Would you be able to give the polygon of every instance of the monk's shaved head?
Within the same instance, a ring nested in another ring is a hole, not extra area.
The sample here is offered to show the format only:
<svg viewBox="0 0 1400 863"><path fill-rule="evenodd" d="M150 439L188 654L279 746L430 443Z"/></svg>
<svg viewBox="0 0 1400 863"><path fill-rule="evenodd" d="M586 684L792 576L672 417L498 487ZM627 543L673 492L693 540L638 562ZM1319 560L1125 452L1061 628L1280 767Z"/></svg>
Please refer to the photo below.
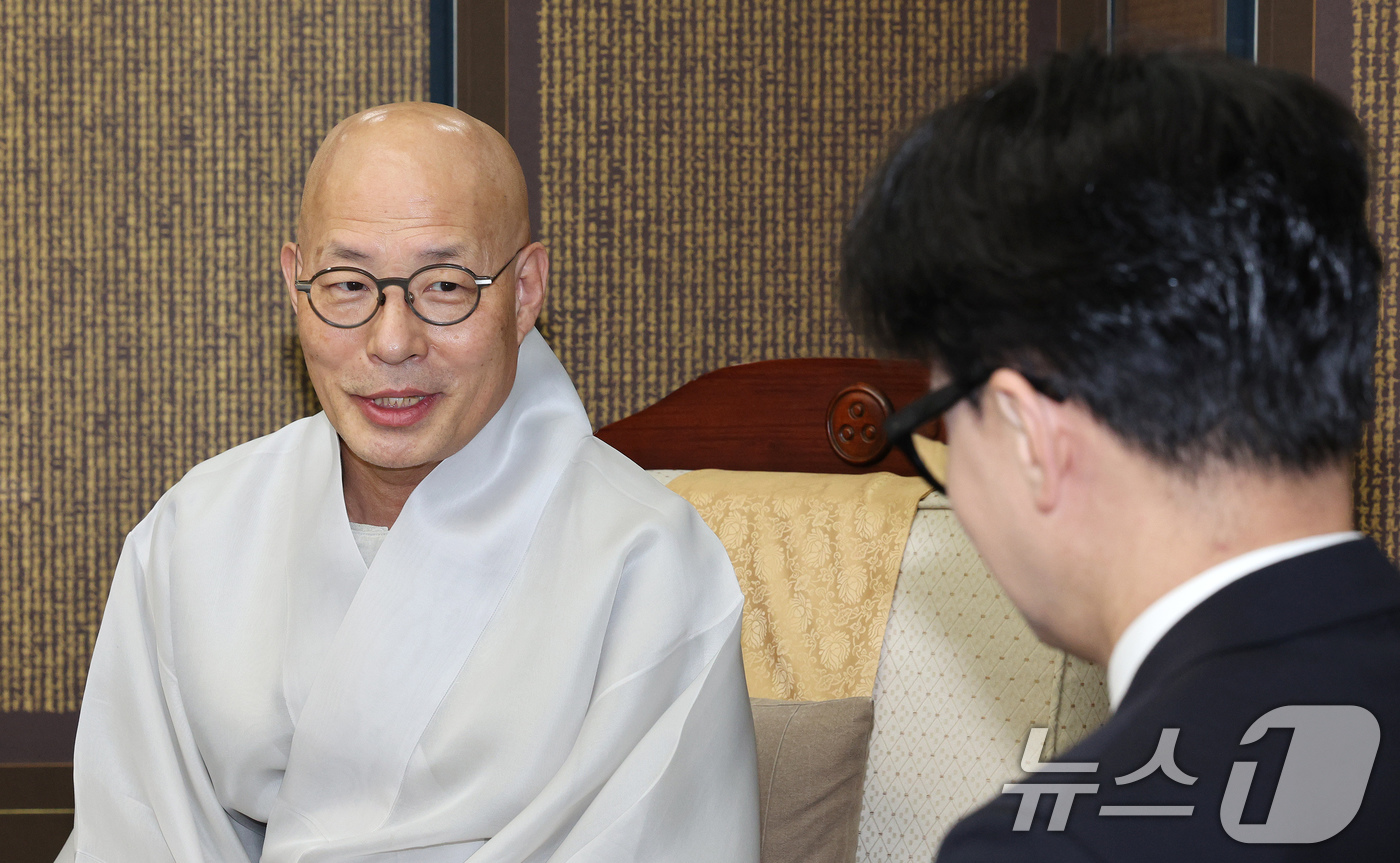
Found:
<svg viewBox="0 0 1400 863"><path fill-rule="evenodd" d="M386 196L397 194L411 199L431 195L471 209L486 251L514 250L528 239L529 227L526 185L519 163L506 140L490 126L450 106L421 102L405 102L375 107L344 119L331 130L320 147L308 171L298 219L298 235L302 242L312 241L325 216L334 216L347 194L359 187L381 185Z"/></svg>

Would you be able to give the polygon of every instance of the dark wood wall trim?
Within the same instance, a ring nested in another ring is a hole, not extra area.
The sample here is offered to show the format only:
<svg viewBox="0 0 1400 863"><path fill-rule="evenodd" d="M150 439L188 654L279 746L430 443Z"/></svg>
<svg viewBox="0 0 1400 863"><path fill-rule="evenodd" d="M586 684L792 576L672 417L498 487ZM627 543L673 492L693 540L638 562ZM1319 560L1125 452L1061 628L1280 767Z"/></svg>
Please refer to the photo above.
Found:
<svg viewBox="0 0 1400 863"><path fill-rule="evenodd" d="M506 136L521 163L528 190L532 236L539 239L540 116L540 69L539 24L540 0L448 0L456 5L455 63L456 67L456 107L489 124Z"/></svg>
<svg viewBox="0 0 1400 863"><path fill-rule="evenodd" d="M67 762L72 760L78 716L76 712L55 713L37 712L2 712L0 716L0 764L47 762Z"/></svg>
<svg viewBox="0 0 1400 863"><path fill-rule="evenodd" d="M0 856L8 863L51 863L62 848L73 826L74 794L71 763L54 764L0 764Z"/></svg>
<svg viewBox="0 0 1400 863"><path fill-rule="evenodd" d="M539 20L540 0L509 0L507 76L509 84L508 113L508 138L519 159L526 181L530 202L532 236L539 239L540 161L541 129Z"/></svg>
<svg viewBox="0 0 1400 863"><path fill-rule="evenodd" d="M449 105L455 104L455 53L456 47L455 10L456 0L429 0L428 8L429 48L428 54L429 74L429 101Z"/></svg>
<svg viewBox="0 0 1400 863"><path fill-rule="evenodd" d="M1056 50L1059 44L1060 0L1028 0L1027 9L1028 36L1027 41L1027 61L1031 63L1037 62Z"/></svg>
<svg viewBox="0 0 1400 863"><path fill-rule="evenodd" d="M1256 60L1261 65L1310 76L1314 74L1314 0L1259 0L1257 10Z"/></svg>
<svg viewBox="0 0 1400 863"><path fill-rule="evenodd" d="M1108 0L1059 0L1058 43L1062 50L1072 51L1090 45L1103 49L1107 48L1108 30Z"/></svg>
<svg viewBox="0 0 1400 863"><path fill-rule="evenodd" d="M1353 100L1353 51L1354 25L1352 0L1316 0L1314 27L1314 77L1350 105Z"/></svg>
<svg viewBox="0 0 1400 863"><path fill-rule="evenodd" d="M508 134L509 116L508 31L508 0L457 0L457 43L456 47L457 107L488 124L503 134Z"/></svg>
<svg viewBox="0 0 1400 863"><path fill-rule="evenodd" d="M1258 0L1256 27L1259 64L1312 76L1350 104L1352 99L1353 49L1353 0ZM1088 44L1104 47L1106 42L1109 0L1057 0L1057 46L1064 51ZM1053 0L1030 0L1028 10L1032 23L1031 45L1036 45L1035 22Z"/></svg>

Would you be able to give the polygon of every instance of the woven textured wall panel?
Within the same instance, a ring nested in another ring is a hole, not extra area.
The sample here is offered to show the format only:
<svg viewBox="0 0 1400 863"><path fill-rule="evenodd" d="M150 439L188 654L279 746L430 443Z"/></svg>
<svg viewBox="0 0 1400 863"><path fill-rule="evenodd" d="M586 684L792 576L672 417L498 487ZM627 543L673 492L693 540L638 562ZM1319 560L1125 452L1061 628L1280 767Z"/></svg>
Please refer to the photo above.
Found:
<svg viewBox="0 0 1400 863"><path fill-rule="evenodd" d="M768 2L669 0L544 0L541 6L541 230L554 262L546 328L598 426L619 419L712 368L759 359L862 354L833 298L839 237L864 180L898 133L926 111L1024 61L1027 37L1026 0L779 0ZM735 410L763 411L764 405L742 405Z"/></svg>
<svg viewBox="0 0 1400 863"><path fill-rule="evenodd" d="M1400 366L1397 361L1400 309L1397 305L1397 291L1400 287L1400 154L1400 7L1391 0L1354 0L1354 106L1371 139L1374 180L1372 210L1373 226L1386 266L1382 281L1376 373L1377 400L1375 421L1368 427L1357 467L1356 500L1360 528L1380 544L1392 560L1400 561L1400 438L1396 438L1400 417Z"/></svg>
<svg viewBox="0 0 1400 863"><path fill-rule="evenodd" d="M0 264L5 306L0 322L4 407L0 409L0 711L76 710L107 587L124 536L162 492L194 464L239 442L267 433L312 410L275 261L280 244L291 237L301 178L321 136L339 117L376 103L427 96L427 3L200 0L37 1L0 3Z"/></svg>

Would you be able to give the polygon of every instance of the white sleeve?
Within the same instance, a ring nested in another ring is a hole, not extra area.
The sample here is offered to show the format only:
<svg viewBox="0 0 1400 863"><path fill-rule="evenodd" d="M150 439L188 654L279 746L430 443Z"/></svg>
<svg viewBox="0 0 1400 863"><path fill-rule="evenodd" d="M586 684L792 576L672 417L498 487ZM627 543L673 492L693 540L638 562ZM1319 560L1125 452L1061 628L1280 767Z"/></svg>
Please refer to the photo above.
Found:
<svg viewBox="0 0 1400 863"><path fill-rule="evenodd" d="M160 504L128 537L116 569L90 667L81 709L74 755L75 828L65 849L75 860L108 863L196 863L200 861L248 861L248 856L229 818L218 801L185 717L179 687L169 663L171 611L163 579L152 577L150 572L160 517Z"/></svg>

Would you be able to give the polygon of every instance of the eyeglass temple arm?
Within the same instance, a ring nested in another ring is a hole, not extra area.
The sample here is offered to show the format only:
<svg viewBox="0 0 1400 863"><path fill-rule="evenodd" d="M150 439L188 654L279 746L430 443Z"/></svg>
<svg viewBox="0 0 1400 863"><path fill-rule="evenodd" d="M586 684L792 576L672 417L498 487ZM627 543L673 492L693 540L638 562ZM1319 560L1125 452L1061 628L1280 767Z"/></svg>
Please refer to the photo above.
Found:
<svg viewBox="0 0 1400 863"><path fill-rule="evenodd" d="M887 440L897 441L908 437L919 427L934 419L943 412L938 406L947 400L947 393L936 390L927 393L894 413L886 420L884 427Z"/></svg>

